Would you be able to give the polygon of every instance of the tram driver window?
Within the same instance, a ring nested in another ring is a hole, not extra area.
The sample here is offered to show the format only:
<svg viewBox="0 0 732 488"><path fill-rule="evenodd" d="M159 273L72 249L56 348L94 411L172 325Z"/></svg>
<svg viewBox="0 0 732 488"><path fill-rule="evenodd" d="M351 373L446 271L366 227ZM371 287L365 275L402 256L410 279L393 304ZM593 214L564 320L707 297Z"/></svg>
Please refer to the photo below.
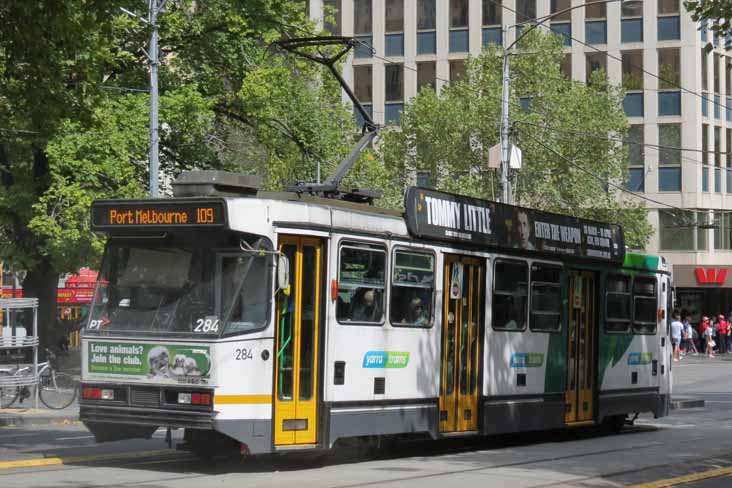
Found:
<svg viewBox="0 0 732 488"><path fill-rule="evenodd" d="M637 334L655 334L657 325L657 309L656 282L654 278L635 278L633 285L633 332Z"/></svg>
<svg viewBox="0 0 732 488"><path fill-rule="evenodd" d="M242 255L235 256L223 256L220 261L221 273L222 306L221 315L222 321L228 314L228 321L225 325L224 335L231 335L249 332L256 330L266 325L269 312L270 295L269 276L266 256Z"/></svg>
<svg viewBox="0 0 732 488"><path fill-rule="evenodd" d="M386 253L383 248L366 244L350 243L340 247L340 255L336 317L340 323L350 323L379 324L383 323L384 314Z"/></svg>
<svg viewBox="0 0 732 488"><path fill-rule="evenodd" d="M560 330L561 326L561 305L560 284L561 268L542 264L533 264L531 270L531 304L530 327L532 331L547 332L556 332Z"/></svg>
<svg viewBox="0 0 732 488"><path fill-rule="evenodd" d="M631 305L630 282L629 277L621 276L608 276L607 280L606 303L606 311L605 330L609 333L628 333L630 329L631 315Z"/></svg>
<svg viewBox="0 0 732 488"><path fill-rule="evenodd" d="M496 261L494 271L494 288L492 302L492 326L494 330L521 331L526 329L527 308L528 302L527 298L528 286L528 266L526 262L506 261Z"/></svg>
<svg viewBox="0 0 732 488"><path fill-rule="evenodd" d="M431 254L410 252L405 250L397 250L394 255L391 290L389 322L394 326L431 327L432 323L432 310L434 286L434 256Z"/></svg>

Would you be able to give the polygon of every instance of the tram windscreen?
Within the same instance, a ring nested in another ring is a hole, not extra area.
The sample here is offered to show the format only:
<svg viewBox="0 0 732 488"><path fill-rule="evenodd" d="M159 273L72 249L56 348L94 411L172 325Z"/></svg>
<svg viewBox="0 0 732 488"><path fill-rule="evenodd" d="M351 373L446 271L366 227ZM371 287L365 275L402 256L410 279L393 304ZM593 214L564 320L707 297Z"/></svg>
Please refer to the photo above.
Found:
<svg viewBox="0 0 732 488"><path fill-rule="evenodd" d="M216 242L198 237L200 239L164 240L142 244L125 240L108 242L86 332L102 335L149 336L214 336L240 334L260 329L267 324L271 302L271 254L251 252L264 241L256 238L246 239L245 246L240 246L239 238Z"/></svg>

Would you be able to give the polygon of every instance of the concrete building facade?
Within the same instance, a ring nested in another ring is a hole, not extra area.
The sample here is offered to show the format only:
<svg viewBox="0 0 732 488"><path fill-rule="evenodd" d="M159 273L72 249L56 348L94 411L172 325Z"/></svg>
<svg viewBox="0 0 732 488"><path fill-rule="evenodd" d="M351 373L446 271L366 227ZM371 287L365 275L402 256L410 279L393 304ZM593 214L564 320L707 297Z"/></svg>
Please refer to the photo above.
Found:
<svg viewBox="0 0 732 488"><path fill-rule="evenodd" d="M707 27L693 21L680 0L647 0L630 2L610 1L606 4L581 7L555 17L546 25L565 39L566 59L562 69L575 80L584 81L594 69L606 69L610 82L624 85L627 91L624 107L632 130L627 138L640 144L629 145L631 169L627 188L655 200L687 211L685 215L662 204L647 202L649 220L655 231L645 251L665 256L672 264L677 280L677 303L695 316L732 312L732 104L732 54L726 52L729 40L717 39ZM522 23L586 3L580 0L305 0L311 18L336 34L356 37L374 49L360 49L351 57L345 77L378 124L397 123L404 104L427 83L439 90L462 72L466 56L478 54L487 43L510 45Z"/></svg>

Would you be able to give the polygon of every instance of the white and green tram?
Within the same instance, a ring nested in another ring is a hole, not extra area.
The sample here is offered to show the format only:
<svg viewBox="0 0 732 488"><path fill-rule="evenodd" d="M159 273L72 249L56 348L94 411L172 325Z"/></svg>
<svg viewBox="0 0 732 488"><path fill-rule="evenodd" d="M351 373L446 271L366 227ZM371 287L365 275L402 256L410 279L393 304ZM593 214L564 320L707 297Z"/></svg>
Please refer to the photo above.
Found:
<svg viewBox="0 0 732 488"><path fill-rule="evenodd" d="M248 178L203 172L187 174L176 187L186 196L146 200L99 200L92 206L92 227L108 237L90 318L82 337L83 357L81 419L99 441L149 436L160 427L183 428L189 447L206 452L214 444L229 445L254 454L301 448L331 448L338 440L413 435L435 439L455 435L483 435L603 424L620 428L627 416L648 411L658 418L668 413L671 385L671 346L668 334L672 284L665 258L626 253L620 227L414 187L406 193L404 214L342 200L321 198L298 192L270 194L257 191Z"/></svg>

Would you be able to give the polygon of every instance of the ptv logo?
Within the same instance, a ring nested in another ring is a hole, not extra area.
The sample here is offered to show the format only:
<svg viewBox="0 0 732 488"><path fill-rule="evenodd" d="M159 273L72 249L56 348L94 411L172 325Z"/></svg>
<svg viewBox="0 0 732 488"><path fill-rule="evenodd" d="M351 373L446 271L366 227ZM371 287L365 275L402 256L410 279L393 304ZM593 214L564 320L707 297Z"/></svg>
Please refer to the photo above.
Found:
<svg viewBox="0 0 732 488"><path fill-rule="evenodd" d="M696 268L695 271L697 282L700 284L723 284L726 278L728 269L726 268L706 268Z"/></svg>

